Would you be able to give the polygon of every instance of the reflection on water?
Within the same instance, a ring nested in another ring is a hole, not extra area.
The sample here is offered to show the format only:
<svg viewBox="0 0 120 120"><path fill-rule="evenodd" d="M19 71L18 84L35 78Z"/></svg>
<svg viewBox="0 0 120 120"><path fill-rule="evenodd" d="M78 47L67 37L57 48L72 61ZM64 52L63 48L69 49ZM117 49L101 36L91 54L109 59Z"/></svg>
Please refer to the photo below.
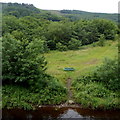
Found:
<svg viewBox="0 0 120 120"><path fill-rule="evenodd" d="M29 113L26 118L26 119L31 120L32 120L33 116Z"/></svg>
<svg viewBox="0 0 120 120"><path fill-rule="evenodd" d="M14 109L10 110L4 109L2 112L3 116L2 114L2 120L54 120L52 119L57 120L67 120L71 119L75 118L73 119L83 120L81 119L86 120L120 120L120 110L112 111L101 111L96 110L84 109L77 107L64 107L60 108L58 107L54 107L50 106L52 107L42 107L37 110L33 111L27 111L18 109Z"/></svg>
<svg viewBox="0 0 120 120"><path fill-rule="evenodd" d="M78 113L79 112L72 110L74 109L69 109L66 111L57 118L83 118L83 116Z"/></svg>

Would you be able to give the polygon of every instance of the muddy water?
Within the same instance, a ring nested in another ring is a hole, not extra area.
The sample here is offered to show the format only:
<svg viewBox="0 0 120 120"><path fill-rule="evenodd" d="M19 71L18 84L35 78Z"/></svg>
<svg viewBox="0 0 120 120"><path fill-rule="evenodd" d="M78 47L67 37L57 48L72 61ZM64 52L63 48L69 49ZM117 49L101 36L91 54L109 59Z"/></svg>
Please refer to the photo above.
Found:
<svg viewBox="0 0 120 120"><path fill-rule="evenodd" d="M79 120L83 119L88 120L120 120L120 110L104 111L97 110L83 109L79 107L54 107L51 106L47 107L42 107L37 110L33 111L27 111L19 109L14 109L10 110L4 109L2 112L2 120L55 120L53 119L58 120L64 120L75 119ZM68 118L70 119L67 119Z"/></svg>

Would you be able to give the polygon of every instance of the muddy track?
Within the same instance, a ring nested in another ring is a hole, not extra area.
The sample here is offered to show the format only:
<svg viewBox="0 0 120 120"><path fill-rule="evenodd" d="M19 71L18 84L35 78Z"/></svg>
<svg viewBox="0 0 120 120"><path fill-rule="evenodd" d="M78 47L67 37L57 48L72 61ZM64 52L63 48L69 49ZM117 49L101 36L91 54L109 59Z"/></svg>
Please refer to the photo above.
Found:
<svg viewBox="0 0 120 120"><path fill-rule="evenodd" d="M66 86L68 90L68 99L66 103L68 105L73 105L74 104L72 91L71 89L72 79L71 78L67 78L67 85Z"/></svg>
<svg viewBox="0 0 120 120"><path fill-rule="evenodd" d="M68 100L71 100L72 99L72 95L71 86L72 79L70 78L68 78L67 81L68 94Z"/></svg>

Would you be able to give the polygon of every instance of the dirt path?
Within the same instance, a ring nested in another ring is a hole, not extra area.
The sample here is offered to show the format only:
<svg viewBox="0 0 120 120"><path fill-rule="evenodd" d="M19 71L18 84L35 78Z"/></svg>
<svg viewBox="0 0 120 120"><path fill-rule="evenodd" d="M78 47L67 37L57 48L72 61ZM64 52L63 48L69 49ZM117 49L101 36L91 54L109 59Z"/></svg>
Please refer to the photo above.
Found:
<svg viewBox="0 0 120 120"><path fill-rule="evenodd" d="M71 87L71 83L72 79L70 78L68 78L67 81L68 94L68 99L69 101L72 97Z"/></svg>
<svg viewBox="0 0 120 120"><path fill-rule="evenodd" d="M68 95L68 99L67 104L73 104L74 102L72 98L72 94L71 87L72 79L70 78L67 79L67 83Z"/></svg>

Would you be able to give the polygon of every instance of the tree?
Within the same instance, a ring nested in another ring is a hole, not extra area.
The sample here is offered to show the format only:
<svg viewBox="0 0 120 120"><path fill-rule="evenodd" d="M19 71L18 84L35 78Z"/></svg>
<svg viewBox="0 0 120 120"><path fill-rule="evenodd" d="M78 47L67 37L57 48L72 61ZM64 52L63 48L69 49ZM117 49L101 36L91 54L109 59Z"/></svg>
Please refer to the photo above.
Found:
<svg viewBox="0 0 120 120"><path fill-rule="evenodd" d="M44 74L46 63L44 56L42 55L43 51L43 46L44 42L42 40L34 39L33 41L29 42L26 40L22 41L15 39L12 35L8 34L4 36L2 42L3 40L3 57L2 61L3 71L3 83L10 83L14 84L14 83L30 85L36 83L34 82L40 80L41 76L45 75Z"/></svg>
<svg viewBox="0 0 120 120"><path fill-rule="evenodd" d="M75 33L76 31L76 36L78 36L78 38L77 39L81 41L82 45L85 45L90 44L99 40L98 39L99 34L97 28L93 23L92 25L92 21L88 20L80 20L76 22L75 21L74 28Z"/></svg>
<svg viewBox="0 0 120 120"><path fill-rule="evenodd" d="M97 29L100 34L104 34L105 38L106 39L110 40L114 40L115 36L117 32L117 28L118 29L116 24L113 22L109 20L103 19L96 19L92 21L92 25L93 23L97 28Z"/></svg>
<svg viewBox="0 0 120 120"><path fill-rule="evenodd" d="M101 33L98 44L100 46L104 46L105 42L105 38L103 33L102 35Z"/></svg>
<svg viewBox="0 0 120 120"><path fill-rule="evenodd" d="M10 33L15 30L20 30L21 26L21 25L16 17L12 16L3 16L3 22L2 26L3 30L2 28L2 34L4 35L6 33Z"/></svg>
<svg viewBox="0 0 120 120"><path fill-rule="evenodd" d="M59 42L56 44L56 49L60 51L66 51L68 49L67 46L64 45Z"/></svg>
<svg viewBox="0 0 120 120"><path fill-rule="evenodd" d="M63 45L67 46L69 41L71 40L72 34L72 26L71 28L72 24L69 22L70 23L62 22L50 22L52 23L48 25L47 31L45 35L46 36L48 45L51 50L52 50L56 49L56 45L57 43L61 43Z"/></svg>
<svg viewBox="0 0 120 120"><path fill-rule="evenodd" d="M71 38L71 41L69 41L68 46L69 49L72 50L78 49L81 45L81 41L74 38Z"/></svg>

